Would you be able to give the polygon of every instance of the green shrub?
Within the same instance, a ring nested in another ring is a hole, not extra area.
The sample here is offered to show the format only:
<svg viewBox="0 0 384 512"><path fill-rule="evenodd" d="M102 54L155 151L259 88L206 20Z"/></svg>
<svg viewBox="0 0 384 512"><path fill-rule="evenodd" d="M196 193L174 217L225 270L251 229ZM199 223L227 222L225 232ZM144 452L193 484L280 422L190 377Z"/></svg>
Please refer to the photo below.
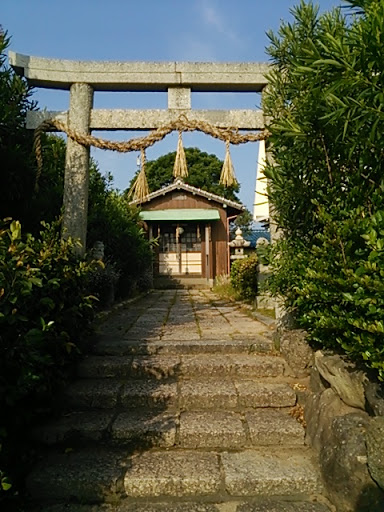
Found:
<svg viewBox="0 0 384 512"><path fill-rule="evenodd" d="M108 192L95 203L90 199L88 234L88 242L91 247L96 240L104 242L106 258L115 264L116 268L120 275L117 285L117 297L127 296L142 284L144 285L145 277L152 264L152 254L149 243L144 236L144 231L140 226L139 209L130 207L126 198L114 190Z"/></svg>
<svg viewBox="0 0 384 512"><path fill-rule="evenodd" d="M310 340L320 346L343 352L374 371L384 381L384 284L384 176L383 156L384 138L383 95L384 73L382 63L384 4L381 0L354 0L347 3L359 9L354 17L345 17L340 9L322 14L310 3L301 2L292 12L295 20L291 23L284 23L277 34L270 34L271 44L269 51L274 65L265 102L265 113L270 116L271 146L274 164L267 167L266 174L270 181L270 197L274 206L275 220L284 235L272 249L271 266L274 273L269 286L273 293L284 297L285 305L294 315L298 325L309 330Z"/></svg>
<svg viewBox="0 0 384 512"><path fill-rule="evenodd" d="M230 275L230 280L233 287L239 294L239 298L246 300L253 300L257 295L258 262L257 254L253 254L243 259L237 260L232 263Z"/></svg>
<svg viewBox="0 0 384 512"><path fill-rule="evenodd" d="M27 443L29 427L39 415L48 413L54 406L53 398L54 392L65 380L71 363L78 355L84 339L84 335L93 317L93 298L87 295L88 276L96 263L79 260L74 254L72 240L61 241L58 226L45 225L39 240L30 234L22 235L20 222L8 222L0 226L0 408L1 412L0 429L0 467L3 475L10 473L15 478L18 470L23 471L23 459L27 454L23 444Z"/></svg>
<svg viewBox="0 0 384 512"><path fill-rule="evenodd" d="M89 276L88 283L89 289L98 300L97 305L97 309L106 309L112 306L115 300L116 286L120 277L120 272L116 269L116 264L106 261L106 262L93 270Z"/></svg>

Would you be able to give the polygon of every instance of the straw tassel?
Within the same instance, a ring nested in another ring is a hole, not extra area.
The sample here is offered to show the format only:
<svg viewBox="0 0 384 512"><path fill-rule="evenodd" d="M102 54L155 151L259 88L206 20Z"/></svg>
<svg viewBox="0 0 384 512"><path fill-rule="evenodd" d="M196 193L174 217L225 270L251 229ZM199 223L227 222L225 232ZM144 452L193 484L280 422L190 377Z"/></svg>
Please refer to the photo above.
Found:
<svg viewBox="0 0 384 512"><path fill-rule="evenodd" d="M234 169L230 153L230 143L228 139L226 142L226 154L221 174L220 179L220 183L226 187L236 186L238 183L236 178Z"/></svg>
<svg viewBox="0 0 384 512"><path fill-rule="evenodd" d="M141 151L141 168L139 173L136 179L129 192L129 196L133 195L133 199L140 202L144 200L144 199L149 193L149 189L146 175L145 170L145 166L146 158L144 148Z"/></svg>
<svg viewBox="0 0 384 512"><path fill-rule="evenodd" d="M188 176L188 172L185 152L183 146L182 138L182 134L179 130L178 142L176 156L173 171L173 176L176 178L185 178Z"/></svg>

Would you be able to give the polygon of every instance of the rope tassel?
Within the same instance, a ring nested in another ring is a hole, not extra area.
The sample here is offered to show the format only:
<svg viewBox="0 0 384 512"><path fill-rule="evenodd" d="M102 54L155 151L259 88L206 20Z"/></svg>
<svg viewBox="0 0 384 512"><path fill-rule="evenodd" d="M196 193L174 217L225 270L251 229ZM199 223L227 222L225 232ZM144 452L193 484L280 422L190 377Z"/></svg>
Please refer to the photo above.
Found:
<svg viewBox="0 0 384 512"><path fill-rule="evenodd" d="M129 192L129 196L133 196L133 199L137 201L142 202L149 193L149 188L147 179L145 171L145 166L146 158L144 148L141 151L141 168L139 173L136 179Z"/></svg>
<svg viewBox="0 0 384 512"><path fill-rule="evenodd" d="M226 142L226 154L221 174L220 179L220 183L226 187L236 186L238 183L236 178L234 169L230 153L230 142L228 139Z"/></svg>
<svg viewBox="0 0 384 512"><path fill-rule="evenodd" d="M176 156L173 171L173 176L176 178L185 178L188 176L188 172L186 158L182 140L182 134L179 130L178 141Z"/></svg>

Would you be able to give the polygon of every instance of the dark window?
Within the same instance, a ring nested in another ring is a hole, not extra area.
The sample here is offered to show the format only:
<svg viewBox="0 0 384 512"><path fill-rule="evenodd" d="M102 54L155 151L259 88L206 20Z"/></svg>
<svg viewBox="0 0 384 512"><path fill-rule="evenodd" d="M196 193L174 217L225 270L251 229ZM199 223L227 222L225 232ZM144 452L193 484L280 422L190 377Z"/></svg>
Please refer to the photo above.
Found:
<svg viewBox="0 0 384 512"><path fill-rule="evenodd" d="M161 228L161 233L159 246L161 252L176 252L180 250L182 252L201 252L201 239L199 226L185 224L187 225L179 225L183 230L177 242L176 233L176 225L164 227Z"/></svg>

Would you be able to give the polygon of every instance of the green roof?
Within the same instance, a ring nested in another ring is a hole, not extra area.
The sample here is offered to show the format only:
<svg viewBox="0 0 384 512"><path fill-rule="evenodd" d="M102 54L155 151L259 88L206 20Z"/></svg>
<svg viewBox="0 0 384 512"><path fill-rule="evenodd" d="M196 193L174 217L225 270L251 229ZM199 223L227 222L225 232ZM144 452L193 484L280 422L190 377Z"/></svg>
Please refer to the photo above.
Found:
<svg viewBox="0 0 384 512"><path fill-rule="evenodd" d="M218 209L168 209L162 210L141 211L140 214L141 219L148 221L198 221L209 220L211 221L220 219L220 215Z"/></svg>

